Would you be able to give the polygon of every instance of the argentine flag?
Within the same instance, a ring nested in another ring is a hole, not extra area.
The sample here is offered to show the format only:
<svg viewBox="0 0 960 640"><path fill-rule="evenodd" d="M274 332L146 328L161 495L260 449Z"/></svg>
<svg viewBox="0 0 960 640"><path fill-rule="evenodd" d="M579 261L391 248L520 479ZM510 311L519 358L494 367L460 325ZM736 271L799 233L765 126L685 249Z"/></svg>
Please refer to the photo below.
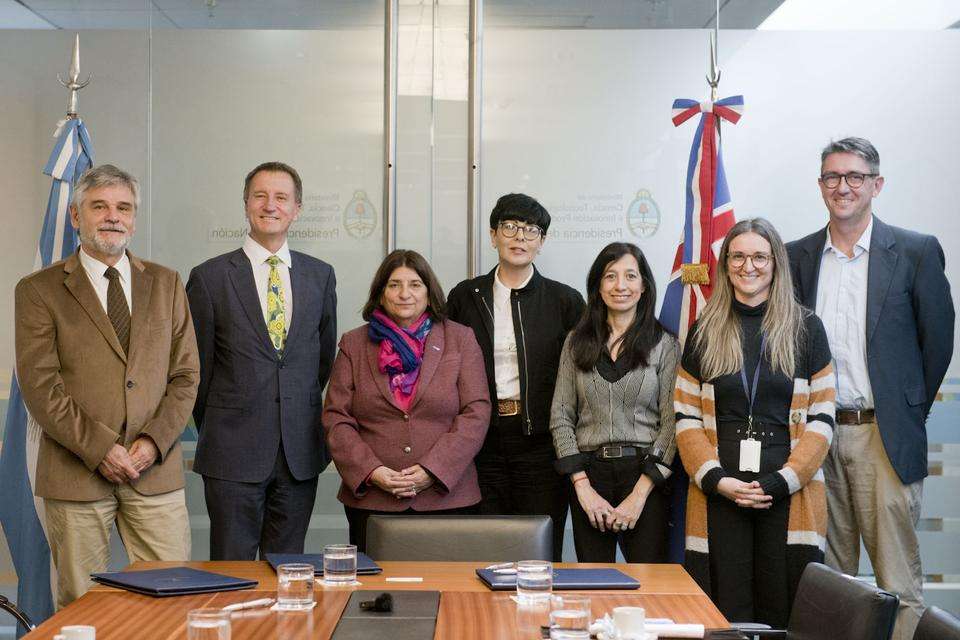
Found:
<svg viewBox="0 0 960 640"><path fill-rule="evenodd" d="M18 577L17 605L37 624L53 614L52 580L50 551L44 529L42 499L34 497L33 491L40 434L39 428L30 418L22 399L15 373L11 385L0 462L0 518ZM93 152L88 132L80 119L74 118L63 122L55 135L56 141L53 151L43 171L53 179L34 266L35 271L67 257L76 251L78 244L77 234L71 224L68 208L75 181L93 164ZM27 631L21 626L18 631L18 638Z"/></svg>

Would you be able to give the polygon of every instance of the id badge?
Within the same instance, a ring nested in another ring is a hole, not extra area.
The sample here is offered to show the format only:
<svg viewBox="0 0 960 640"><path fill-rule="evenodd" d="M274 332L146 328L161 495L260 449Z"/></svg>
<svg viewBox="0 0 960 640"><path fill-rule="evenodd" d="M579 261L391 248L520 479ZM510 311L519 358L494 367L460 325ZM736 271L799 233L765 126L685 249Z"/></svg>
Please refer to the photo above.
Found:
<svg viewBox="0 0 960 640"><path fill-rule="evenodd" d="M761 445L760 441L751 438L740 441L740 448L739 471L750 471L759 473L760 469Z"/></svg>

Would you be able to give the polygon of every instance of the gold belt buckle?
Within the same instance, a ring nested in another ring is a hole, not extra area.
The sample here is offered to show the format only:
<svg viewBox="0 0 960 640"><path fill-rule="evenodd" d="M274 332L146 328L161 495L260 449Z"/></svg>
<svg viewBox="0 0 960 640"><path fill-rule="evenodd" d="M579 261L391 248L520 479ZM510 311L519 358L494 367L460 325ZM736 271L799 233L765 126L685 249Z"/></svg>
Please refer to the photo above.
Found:
<svg viewBox="0 0 960 640"><path fill-rule="evenodd" d="M504 400L498 399L497 403L498 405L498 414L501 416L513 416L519 414L520 410L520 403L516 400Z"/></svg>

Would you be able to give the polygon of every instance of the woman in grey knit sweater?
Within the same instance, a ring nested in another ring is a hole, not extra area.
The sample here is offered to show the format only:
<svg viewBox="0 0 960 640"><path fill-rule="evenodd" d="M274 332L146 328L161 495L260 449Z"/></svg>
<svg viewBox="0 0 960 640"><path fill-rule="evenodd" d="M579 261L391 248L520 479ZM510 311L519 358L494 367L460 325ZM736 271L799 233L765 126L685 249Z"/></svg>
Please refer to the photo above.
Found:
<svg viewBox="0 0 960 640"><path fill-rule="evenodd" d="M627 562L666 562L669 501L665 484L676 448L672 397L679 354L678 341L655 319L656 287L649 265L639 248L630 243L612 243L602 250L591 267L587 281L588 302L584 315L563 346L551 412L551 431L557 455L556 470L570 478L571 508L576 553L580 562L614 562L618 542Z"/></svg>

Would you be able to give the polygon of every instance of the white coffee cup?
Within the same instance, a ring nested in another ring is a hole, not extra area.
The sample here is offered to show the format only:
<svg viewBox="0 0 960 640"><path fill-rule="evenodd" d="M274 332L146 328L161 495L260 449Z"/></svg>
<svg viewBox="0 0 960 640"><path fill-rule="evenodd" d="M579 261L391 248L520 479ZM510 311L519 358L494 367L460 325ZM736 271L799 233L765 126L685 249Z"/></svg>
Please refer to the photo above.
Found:
<svg viewBox="0 0 960 640"><path fill-rule="evenodd" d="M623 606L613 608L613 619L614 625L623 639L642 639L646 637L645 624L645 611L644 607Z"/></svg>
<svg viewBox="0 0 960 640"><path fill-rule="evenodd" d="M61 627L60 634L67 640L95 640L96 636L96 629L94 626L84 625L70 625Z"/></svg>

